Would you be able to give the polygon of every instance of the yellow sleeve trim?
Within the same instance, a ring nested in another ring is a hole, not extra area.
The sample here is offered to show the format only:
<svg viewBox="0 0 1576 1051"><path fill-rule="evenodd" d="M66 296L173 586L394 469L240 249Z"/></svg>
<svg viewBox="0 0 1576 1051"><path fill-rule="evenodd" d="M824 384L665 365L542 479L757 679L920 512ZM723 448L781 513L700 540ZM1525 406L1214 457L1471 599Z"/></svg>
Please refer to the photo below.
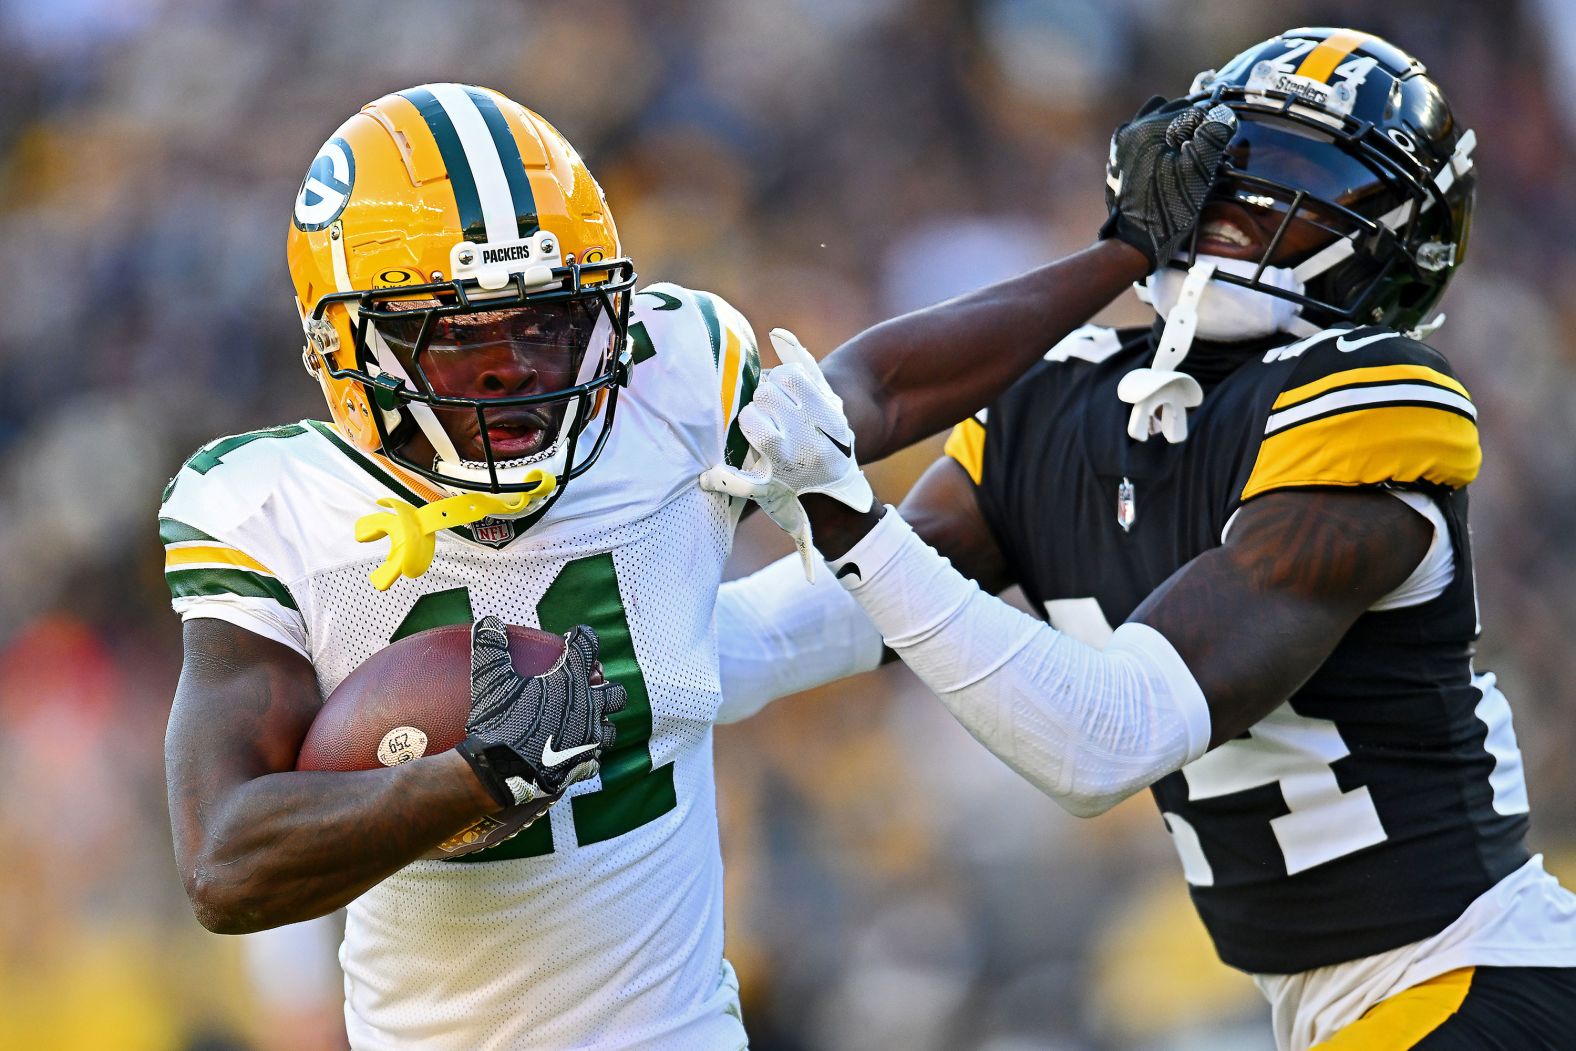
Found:
<svg viewBox="0 0 1576 1051"><path fill-rule="evenodd" d="M1416 1046L1460 1009L1470 990L1476 968L1464 968L1449 972L1409 988L1376 1004L1358 1020L1346 1026L1328 1040L1314 1046L1310 1051L1405 1051Z"/></svg>
<svg viewBox="0 0 1576 1051"><path fill-rule="evenodd" d="M234 548L212 545L192 544L169 547L166 552L166 570L204 566L227 566L243 568L275 577L272 571L245 553Z"/></svg>
<svg viewBox="0 0 1576 1051"><path fill-rule="evenodd" d="M981 485L986 430L976 419L970 418L960 423L953 429L945 443L944 452L963 466L976 486Z"/></svg>
<svg viewBox="0 0 1576 1051"><path fill-rule="evenodd" d="M1350 385L1411 380L1419 380L1444 387L1470 399L1469 391L1454 378L1426 366L1402 364L1352 369L1333 374L1282 393L1271 407L1276 410L1304 401L1333 389Z"/></svg>
<svg viewBox="0 0 1576 1051"><path fill-rule="evenodd" d="M732 422L735 399L738 389L741 371L741 342L738 335L731 326L724 326L725 340L723 362L721 372L721 397L723 409L723 421Z"/></svg>
<svg viewBox="0 0 1576 1051"><path fill-rule="evenodd" d="M1353 486L1395 482L1428 482L1458 489L1475 479L1482 461L1475 422L1455 412L1420 406L1384 406L1355 410L1293 426L1262 441L1252 473L1242 495L1243 501L1273 489L1303 486Z"/></svg>
<svg viewBox="0 0 1576 1051"><path fill-rule="evenodd" d="M1322 83L1328 83L1329 78L1342 61L1369 38L1368 34L1348 29L1341 29L1322 41L1306 56L1296 72L1297 75L1311 78Z"/></svg>

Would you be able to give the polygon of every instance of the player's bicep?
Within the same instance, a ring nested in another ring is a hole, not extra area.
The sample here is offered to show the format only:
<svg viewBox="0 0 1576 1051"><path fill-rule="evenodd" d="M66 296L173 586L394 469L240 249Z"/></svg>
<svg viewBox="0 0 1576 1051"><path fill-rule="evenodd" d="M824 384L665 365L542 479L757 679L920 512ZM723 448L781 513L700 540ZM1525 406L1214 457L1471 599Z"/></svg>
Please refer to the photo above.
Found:
<svg viewBox="0 0 1576 1051"><path fill-rule="evenodd" d="M1130 618L1155 628L1172 644L1195 677L1212 710L1212 747L1237 735L1289 698L1324 662L1358 617L1412 574L1432 540L1432 525L1421 515L1381 490L1273 493L1249 502L1241 510L1225 544L1193 559L1152 593Z"/></svg>
<svg viewBox="0 0 1576 1051"><path fill-rule="evenodd" d="M899 510L919 537L948 559L959 572L979 583L983 590L996 594L1014 583L1010 567L980 507L975 479L965 465L951 454L936 460L911 490Z"/></svg>
<svg viewBox="0 0 1576 1051"><path fill-rule="evenodd" d="M299 747L321 703L314 670L306 659L286 646L217 618L192 618L183 625L185 655L166 734L165 749L167 788L178 850L199 843L208 810L222 804L229 790L254 778L293 768Z"/></svg>

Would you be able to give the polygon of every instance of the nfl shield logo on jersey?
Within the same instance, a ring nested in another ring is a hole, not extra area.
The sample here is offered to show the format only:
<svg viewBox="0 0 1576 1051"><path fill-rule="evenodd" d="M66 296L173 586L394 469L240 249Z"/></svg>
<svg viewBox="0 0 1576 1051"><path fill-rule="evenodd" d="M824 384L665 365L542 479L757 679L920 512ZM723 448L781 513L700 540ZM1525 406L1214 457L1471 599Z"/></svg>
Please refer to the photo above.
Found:
<svg viewBox="0 0 1576 1051"><path fill-rule="evenodd" d="M1118 485L1116 515L1118 523L1124 532L1129 531L1136 517L1136 506L1135 489L1130 480L1124 477Z"/></svg>
<svg viewBox="0 0 1576 1051"><path fill-rule="evenodd" d="M488 517L480 520L472 526L472 531L477 541L496 547L501 547L513 539L515 535L514 521Z"/></svg>

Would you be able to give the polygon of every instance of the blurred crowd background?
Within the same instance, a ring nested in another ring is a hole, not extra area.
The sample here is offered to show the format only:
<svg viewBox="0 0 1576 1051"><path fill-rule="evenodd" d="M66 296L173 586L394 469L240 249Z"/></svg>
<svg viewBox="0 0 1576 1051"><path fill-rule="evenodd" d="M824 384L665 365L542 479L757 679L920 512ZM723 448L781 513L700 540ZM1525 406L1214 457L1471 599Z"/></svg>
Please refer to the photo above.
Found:
<svg viewBox="0 0 1576 1051"><path fill-rule="evenodd" d="M541 111L575 142L604 185L641 275L719 291L764 330L786 324L822 353L869 324L1083 247L1102 218L1102 161L1109 130L1151 94L1184 91L1194 73L1291 24L1350 23L1388 36L1426 61L1479 139L1480 201L1467 264L1444 303L1450 322L1434 339L1461 371L1480 407L1487 462L1472 503L1485 630L1478 666L1499 671L1529 763L1536 846L1569 875L1576 827L1571 637L1576 637L1576 258L1576 7L1559 0L1232 3L1227 0L660 0L293 3L282 0L0 0L0 641L0 836L16 848L0 869L0 1047L151 1051L313 1051L343 1046L332 922L244 940L206 935L193 920L173 870L160 747L179 662L179 625L168 609L153 518L163 482L198 444L218 435L322 414L317 387L304 375L282 248L292 198L316 148L360 103L416 82L463 79L496 87ZM1270 1047L1264 1008L1248 981L1216 963L1186 902L1180 870L1153 804L1137 798L1098 822L1073 822L975 745L900 667L783 703L717 736L730 953L744 981L747 1021L760 1051L982 1049L993 1051L1256 1051ZM876 467L878 488L895 500L937 452L939 441ZM768 522L747 522L735 558L741 573L785 550ZM1132 300L1107 316L1145 318Z"/></svg>

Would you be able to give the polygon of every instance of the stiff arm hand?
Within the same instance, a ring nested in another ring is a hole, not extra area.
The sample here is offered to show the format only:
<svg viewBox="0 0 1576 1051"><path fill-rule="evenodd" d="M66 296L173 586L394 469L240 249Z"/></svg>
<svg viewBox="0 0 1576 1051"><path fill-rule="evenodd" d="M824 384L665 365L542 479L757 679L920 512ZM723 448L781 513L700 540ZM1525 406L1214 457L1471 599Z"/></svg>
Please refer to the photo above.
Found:
<svg viewBox="0 0 1576 1051"><path fill-rule="evenodd" d="M596 775L600 752L613 746L616 731L608 716L624 708L627 701L625 689L617 683L592 682L597 664L598 640L591 628L581 625L567 633L564 654L552 668L528 678L517 674L510 659L507 630L499 618L487 615L472 625L471 713L467 721L467 737L456 747L501 807L559 796L569 785Z"/></svg>
<svg viewBox="0 0 1576 1051"><path fill-rule="evenodd" d="M755 457L744 470L720 464L705 471L698 479L703 490L754 500L796 543L808 580L815 579L811 528L800 497L821 494L860 512L867 512L874 503L873 493L854 456L855 437L844 414L842 402L827 382L816 359L789 330L777 328L769 334L782 364L765 372L752 402L739 413L739 425Z"/></svg>

